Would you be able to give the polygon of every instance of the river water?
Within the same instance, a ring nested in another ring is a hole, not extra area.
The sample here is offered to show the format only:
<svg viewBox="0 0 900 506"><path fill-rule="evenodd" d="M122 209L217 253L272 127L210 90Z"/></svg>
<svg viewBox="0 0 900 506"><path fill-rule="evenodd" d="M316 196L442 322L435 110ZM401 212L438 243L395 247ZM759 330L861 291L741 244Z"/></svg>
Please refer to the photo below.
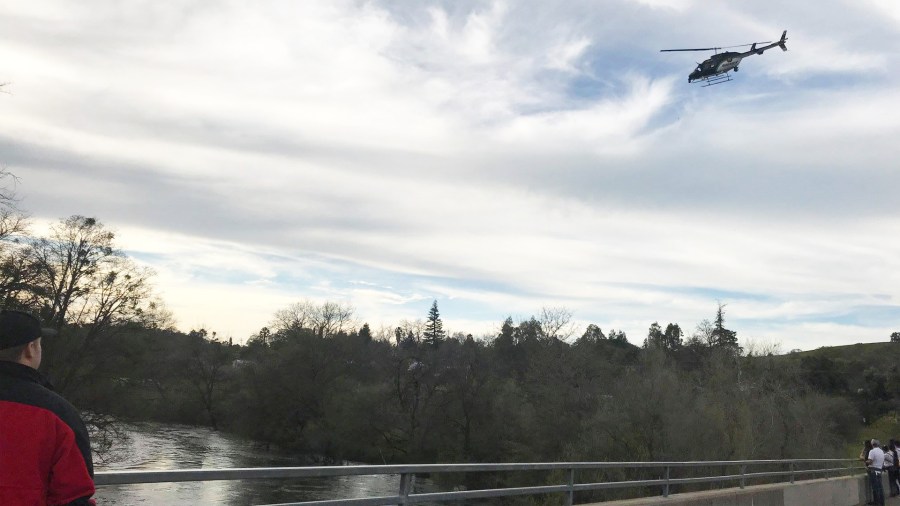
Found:
<svg viewBox="0 0 900 506"><path fill-rule="evenodd" d="M221 481L123 485L98 487L95 497L99 505L256 505L318 500L396 495L399 488L399 475L384 475L263 480ZM199 469L253 467L308 466L308 460L282 452L268 450L257 443L200 427L146 423L126 426L127 439L114 448L106 462L96 462L96 471ZM438 491L433 483L426 479L416 478L415 492Z"/></svg>

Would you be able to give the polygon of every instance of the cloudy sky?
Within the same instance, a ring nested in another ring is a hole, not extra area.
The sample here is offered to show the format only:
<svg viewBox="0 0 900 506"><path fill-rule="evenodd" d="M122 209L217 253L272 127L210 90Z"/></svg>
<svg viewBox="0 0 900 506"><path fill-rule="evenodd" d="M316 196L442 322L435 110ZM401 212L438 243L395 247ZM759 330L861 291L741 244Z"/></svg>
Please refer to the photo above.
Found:
<svg viewBox="0 0 900 506"><path fill-rule="evenodd" d="M688 332L725 302L728 324L744 342L779 342L782 350L885 340L900 327L900 131L897 40L900 35L900 4L889 0L826 0L788 5L776 1L702 2L698 0L484 1L34 1L0 3L0 81L9 82L0 98L0 163L20 178L16 190L37 228L72 214L95 216L115 231L122 249L157 270L156 287L184 330L204 326L241 341L269 322L274 311L301 299L350 302L373 329L423 317L436 299L447 329L480 335L494 332L507 316L522 320L550 306L571 310L581 330L588 322L624 331L639 344L651 323L677 322ZM745 60L731 83L705 88L687 82L687 74L705 53L659 53L661 48L722 46L775 39L787 28L789 52L775 50Z"/></svg>

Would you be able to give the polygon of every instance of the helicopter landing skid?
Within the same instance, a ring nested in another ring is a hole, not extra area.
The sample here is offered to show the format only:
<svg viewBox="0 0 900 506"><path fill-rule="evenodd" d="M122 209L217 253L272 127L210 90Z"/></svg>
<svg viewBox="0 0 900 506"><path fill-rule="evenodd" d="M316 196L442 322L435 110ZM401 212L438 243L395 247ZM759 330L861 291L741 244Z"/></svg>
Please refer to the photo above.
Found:
<svg viewBox="0 0 900 506"><path fill-rule="evenodd" d="M727 82L732 81L730 74L726 72L725 74L721 74L714 76L707 77L702 79L705 83L700 87L706 87Z"/></svg>

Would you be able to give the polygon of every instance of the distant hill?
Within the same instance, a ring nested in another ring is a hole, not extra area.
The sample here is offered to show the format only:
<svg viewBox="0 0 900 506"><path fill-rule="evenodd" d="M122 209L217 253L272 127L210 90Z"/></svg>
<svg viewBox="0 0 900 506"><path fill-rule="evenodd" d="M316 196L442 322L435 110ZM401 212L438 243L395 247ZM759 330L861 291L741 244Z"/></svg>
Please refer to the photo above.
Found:
<svg viewBox="0 0 900 506"><path fill-rule="evenodd" d="M822 393L846 396L853 399L859 408L866 424L895 411L900 403L900 343L884 342L880 343L861 343L841 346L827 347L801 352L794 352L777 357L787 367L797 367L809 385Z"/></svg>

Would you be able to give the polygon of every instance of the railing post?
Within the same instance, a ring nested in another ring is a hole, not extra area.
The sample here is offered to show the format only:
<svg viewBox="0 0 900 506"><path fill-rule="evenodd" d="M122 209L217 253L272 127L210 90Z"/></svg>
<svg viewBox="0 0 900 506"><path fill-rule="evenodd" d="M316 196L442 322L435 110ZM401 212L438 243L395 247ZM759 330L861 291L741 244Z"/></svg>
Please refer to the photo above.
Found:
<svg viewBox="0 0 900 506"><path fill-rule="evenodd" d="M669 484L670 476L670 471L671 467L666 465L665 470L665 481L663 497L668 497L670 493L670 482Z"/></svg>
<svg viewBox="0 0 900 506"><path fill-rule="evenodd" d="M745 481L746 477L745 477L747 465L743 463L740 467L740 489L744 489L745 487Z"/></svg>
<svg viewBox="0 0 900 506"><path fill-rule="evenodd" d="M793 484L795 483L795 473L794 475L795 469L795 464L792 460L790 463L790 483Z"/></svg>
<svg viewBox="0 0 900 506"><path fill-rule="evenodd" d="M566 502L566 506L573 506L574 496L574 482L575 470L576 469L572 468L568 470L568 490Z"/></svg>
<svg viewBox="0 0 900 506"><path fill-rule="evenodd" d="M401 475L399 488L400 504L406 504L409 495L413 488L414 481L415 477L415 473L402 473Z"/></svg>

